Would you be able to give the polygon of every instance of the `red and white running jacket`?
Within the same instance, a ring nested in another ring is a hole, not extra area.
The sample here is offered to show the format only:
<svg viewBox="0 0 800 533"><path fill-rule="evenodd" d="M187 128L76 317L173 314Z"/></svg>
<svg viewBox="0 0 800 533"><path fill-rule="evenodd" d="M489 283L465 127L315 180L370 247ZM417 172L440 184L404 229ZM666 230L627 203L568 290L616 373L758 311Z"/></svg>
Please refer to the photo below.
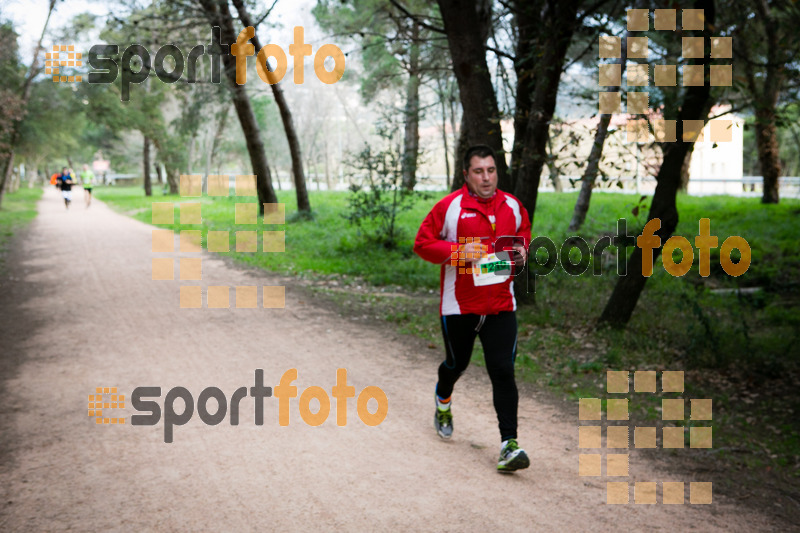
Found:
<svg viewBox="0 0 800 533"><path fill-rule="evenodd" d="M458 244L461 237L481 237L481 244L489 246L489 253L494 252L494 244L498 236L518 236L524 239L526 248L530 245L531 227L528 213L519 200L511 195L498 190L492 199L485 200L471 194L465 184L462 189L448 195L437 203L423 221L415 240L414 250L422 259L441 265L441 291L440 312L442 316L465 314L487 315L516 310L512 278L498 284L475 287L472 274L458 274L458 266L451 266L452 244Z"/></svg>

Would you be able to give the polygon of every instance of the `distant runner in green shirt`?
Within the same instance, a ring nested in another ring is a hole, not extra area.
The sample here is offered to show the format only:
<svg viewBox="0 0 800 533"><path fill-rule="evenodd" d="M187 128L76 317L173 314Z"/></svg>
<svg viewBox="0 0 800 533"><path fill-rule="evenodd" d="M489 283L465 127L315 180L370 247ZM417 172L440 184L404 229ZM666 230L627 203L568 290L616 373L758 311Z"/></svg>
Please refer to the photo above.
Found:
<svg viewBox="0 0 800 533"><path fill-rule="evenodd" d="M84 195L87 209L90 206L92 197L92 190L95 177L93 172L89 168L88 164L84 164L82 170L79 175L82 186L84 191Z"/></svg>

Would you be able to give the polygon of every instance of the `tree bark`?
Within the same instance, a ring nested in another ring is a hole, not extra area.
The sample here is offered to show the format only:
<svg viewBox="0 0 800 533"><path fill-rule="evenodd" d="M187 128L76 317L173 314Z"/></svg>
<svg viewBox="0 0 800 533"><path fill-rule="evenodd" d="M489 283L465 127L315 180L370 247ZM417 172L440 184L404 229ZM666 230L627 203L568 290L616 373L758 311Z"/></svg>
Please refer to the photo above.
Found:
<svg viewBox="0 0 800 533"><path fill-rule="evenodd" d="M455 102L455 96L452 86L448 92L449 96L450 118L451 127L454 141L454 148L455 150L453 160L453 175L460 173L458 160L461 156L459 152L461 148L459 141L461 133L463 129L457 129L456 107ZM450 189L451 184L450 179L450 175L448 172L447 183L447 188ZM463 125L463 121L459 120L458 123Z"/></svg>
<svg viewBox="0 0 800 533"><path fill-rule="evenodd" d="M466 145L485 144L491 147L497 155L496 161L499 189L509 190L510 178L508 174L496 97L486 59L485 42L491 17L480 18L475 0L438 0L444 24L463 111L462 135L466 134ZM459 160L464 152L459 152ZM462 166L457 161L455 167ZM461 180L457 170L456 177ZM452 187L456 188L456 179Z"/></svg>
<svg viewBox="0 0 800 533"><path fill-rule="evenodd" d="M447 108L445 100L446 96L444 88L442 86L442 82L441 78L437 78L437 82L442 114L441 116L442 120L442 133L444 154L446 186L449 188L450 169L449 156L449 150L447 134L446 130L447 126Z"/></svg>
<svg viewBox="0 0 800 533"><path fill-rule="evenodd" d="M779 179L781 172L781 165L779 155L779 148L774 107L757 107L755 125L756 143L763 182L762 204L779 204Z"/></svg>
<svg viewBox="0 0 800 533"><path fill-rule="evenodd" d="M174 153L168 149L170 144L167 132L163 130L152 137L146 136L158 152L159 158L164 165L167 183L169 188L169 194L176 195L179 193L179 176L182 172L180 165L176 160Z"/></svg>
<svg viewBox="0 0 800 533"><path fill-rule="evenodd" d="M665 152L662 164L656 176L657 183L647 220L660 219L661 227L654 233L661 238L661 245L653 250L653 263L657 259L663 245L672 234L677 226L679 218L676 203L676 197L680 184L681 168L687 156L694 148L694 142L682 142L683 133L682 128L684 120L707 120L712 103L709 83L702 86L687 87L677 119L677 137L679 142L671 143ZM642 249L636 246L627 262L625 274L620 277L599 319L599 324L619 328L624 326L630 319L648 278L642 275ZM698 9L704 9L705 25L702 35L708 44L711 37L711 29L715 23L715 0L696 0L694 6ZM704 58L693 63L707 66L710 61L707 53Z"/></svg>
<svg viewBox="0 0 800 533"><path fill-rule="evenodd" d="M770 7L765 0L755 0L754 5L756 14L761 20L764 26L767 46L767 65L761 95L753 91L756 101L756 143L763 182L762 204L779 203L779 179L781 167L779 156L779 146L775 121L777 104L784 77L784 67L782 59L778 56L782 54L777 21L770 12ZM750 84L751 88L756 88L750 75L751 80Z"/></svg>
<svg viewBox="0 0 800 533"><path fill-rule="evenodd" d="M225 74L228 79L233 102L246 142L248 153L250 157L252 169L256 177L256 186L259 203L259 211L263 215L265 203L278 203L271 181L271 173L261 137L260 130L244 85L237 85L236 80L236 72L235 57L228 53L222 53ZM221 42L235 43L238 35L234 30L232 17L226 1L218 2L214 0L200 0L202 6L207 18L212 25L221 27Z"/></svg>
<svg viewBox="0 0 800 533"><path fill-rule="evenodd" d="M596 180L612 114L600 114L600 120L584 173L581 179L581 187L569 226L569 231L578 231L584 223L590 205L591 197ZM612 63L620 64L621 78L624 74L626 68L628 32L627 31L621 42L621 57ZM608 88L612 92L619 91L620 86Z"/></svg>
<svg viewBox="0 0 800 533"><path fill-rule="evenodd" d="M15 158L15 153L13 150L13 146L16 142L17 136L12 132L11 144L12 148L5 161L5 167L4 165L2 176L0 176L3 179L0 183L0 206L2 205L2 201L5 190L11 174L13 170L13 166Z"/></svg>
<svg viewBox="0 0 800 533"><path fill-rule="evenodd" d="M226 104L219 114L219 120L216 132L212 142L211 148L208 159L207 170L207 174L210 174L218 154L218 149L223 137L229 115L230 107Z"/></svg>
<svg viewBox="0 0 800 533"><path fill-rule="evenodd" d="M689 189L688 188L690 177L690 168L692 157L692 150L686 156L683 163L681 168L681 172L680 185L679 190L685 192Z"/></svg>
<svg viewBox="0 0 800 533"><path fill-rule="evenodd" d="M461 123L456 152L456 156L454 159L454 167L451 191L459 190L464 184L463 165L463 158L469 146L468 136L467 132L468 128L464 112L462 114Z"/></svg>
<svg viewBox="0 0 800 533"><path fill-rule="evenodd" d="M273 169L275 179L277 186L277 188L280 192L282 189L282 187L279 175L279 171L277 166L276 165Z"/></svg>
<svg viewBox="0 0 800 533"><path fill-rule="evenodd" d="M516 6L515 16L517 28L517 44L515 52L514 68L516 76L516 86L514 124L515 135L512 147L509 186L511 191L515 190L523 146L523 135L516 132L524 132L527 124L534 77L534 55L533 44L536 33L536 13L541 12L541 0L537 0L523 5L520 1Z"/></svg>
<svg viewBox="0 0 800 533"><path fill-rule="evenodd" d="M561 77L564 59L576 25L579 0L547 0L539 27L535 44L536 58L534 86L527 124L524 131L519 167L517 171L514 193L524 205L533 220L534 216L541 173L547 158L546 148L549 137L549 125L555 109L558 88Z"/></svg>
<svg viewBox="0 0 800 533"><path fill-rule="evenodd" d="M179 181L180 171L177 169L166 167L166 172L167 182L169 186L169 195L177 195L179 192Z"/></svg>
<svg viewBox="0 0 800 533"><path fill-rule="evenodd" d="M280 86L276 83L270 86L281 117L289 147L293 170L292 174L294 178L298 211L307 215L311 213L311 208L306 186L306 180L302 163L302 155L299 140L293 122L292 115ZM253 25L251 18L242 0L232 0L236 8L241 22L247 27ZM257 53L262 48L256 32L252 40ZM272 70L267 62L267 68Z"/></svg>
<svg viewBox="0 0 800 533"><path fill-rule="evenodd" d="M416 175L419 146L419 88L420 84L419 61L419 46L417 42L419 38L419 25L415 20L412 24L411 47L409 53L409 76L406 88L405 122L404 141L404 151L402 161L402 185L405 190L412 191L416 183Z"/></svg>
<svg viewBox="0 0 800 533"><path fill-rule="evenodd" d="M563 187L561 183L561 174L560 170L557 166L554 158L552 152L552 143L548 142L551 150L550 157L547 158L547 164L549 172L549 177L554 188L554 192L563 192Z"/></svg>
<svg viewBox="0 0 800 533"><path fill-rule="evenodd" d="M152 196L152 188L150 172L150 138L146 135L144 136L143 155L143 182L145 194L147 197Z"/></svg>

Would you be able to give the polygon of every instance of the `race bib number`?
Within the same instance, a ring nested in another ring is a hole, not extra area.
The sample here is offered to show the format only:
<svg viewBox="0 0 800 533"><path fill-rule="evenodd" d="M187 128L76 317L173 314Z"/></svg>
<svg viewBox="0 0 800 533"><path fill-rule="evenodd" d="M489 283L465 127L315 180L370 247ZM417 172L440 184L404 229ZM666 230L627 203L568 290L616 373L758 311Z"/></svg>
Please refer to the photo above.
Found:
<svg viewBox="0 0 800 533"><path fill-rule="evenodd" d="M484 286L503 283L507 281L513 274L513 261L499 258L494 252L477 262L473 263L473 281L475 286ZM502 254L506 256L510 254L506 253Z"/></svg>

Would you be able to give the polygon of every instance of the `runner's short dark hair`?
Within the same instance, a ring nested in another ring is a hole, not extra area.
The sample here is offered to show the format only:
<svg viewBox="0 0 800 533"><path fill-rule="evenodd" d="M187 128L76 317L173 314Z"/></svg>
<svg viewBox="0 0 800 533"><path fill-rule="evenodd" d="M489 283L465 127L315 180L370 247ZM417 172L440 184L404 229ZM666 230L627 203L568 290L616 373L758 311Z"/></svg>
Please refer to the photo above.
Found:
<svg viewBox="0 0 800 533"><path fill-rule="evenodd" d="M496 163L497 158L493 149L487 145L473 145L466 150L463 160L463 170L468 171L472 157L476 156L483 158L490 156L492 156Z"/></svg>

